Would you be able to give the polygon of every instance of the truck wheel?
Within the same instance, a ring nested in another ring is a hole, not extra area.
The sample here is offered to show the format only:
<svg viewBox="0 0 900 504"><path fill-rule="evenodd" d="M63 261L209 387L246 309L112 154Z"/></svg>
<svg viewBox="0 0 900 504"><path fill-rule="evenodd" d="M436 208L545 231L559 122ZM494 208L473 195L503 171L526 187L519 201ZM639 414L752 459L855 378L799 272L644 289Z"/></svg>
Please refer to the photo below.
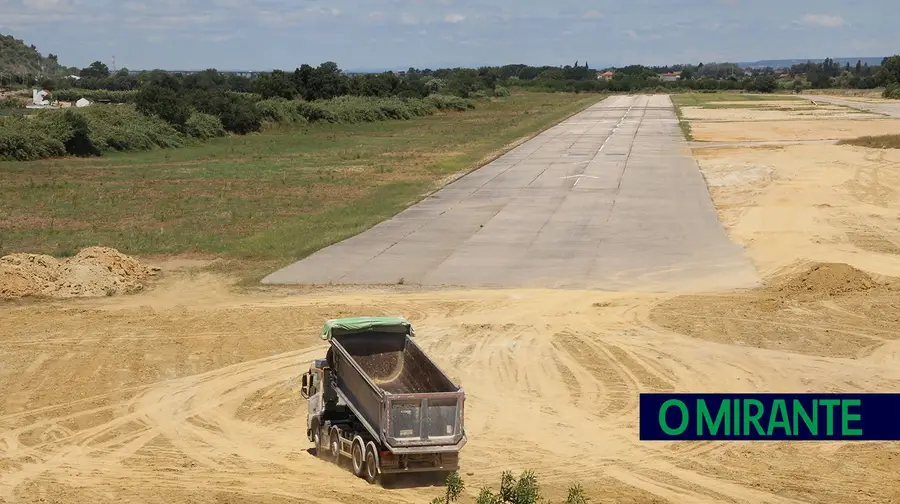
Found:
<svg viewBox="0 0 900 504"><path fill-rule="evenodd" d="M361 437L357 436L353 441L351 451L352 456L351 458L353 474L359 477L363 477L365 470L365 466L366 464L364 455L365 453L365 447Z"/></svg>
<svg viewBox="0 0 900 504"><path fill-rule="evenodd" d="M331 453L330 453L332 460L335 464L340 464L340 445L339 432L337 427L333 427L330 434L330 443Z"/></svg>
<svg viewBox="0 0 900 504"><path fill-rule="evenodd" d="M317 421L314 420L312 423L309 438L313 442L314 446L315 456L321 457L322 453L321 440L321 429Z"/></svg>
<svg viewBox="0 0 900 504"><path fill-rule="evenodd" d="M366 450L365 467L365 478L368 483L373 484L377 481L378 471L377 455L373 444L369 443Z"/></svg>

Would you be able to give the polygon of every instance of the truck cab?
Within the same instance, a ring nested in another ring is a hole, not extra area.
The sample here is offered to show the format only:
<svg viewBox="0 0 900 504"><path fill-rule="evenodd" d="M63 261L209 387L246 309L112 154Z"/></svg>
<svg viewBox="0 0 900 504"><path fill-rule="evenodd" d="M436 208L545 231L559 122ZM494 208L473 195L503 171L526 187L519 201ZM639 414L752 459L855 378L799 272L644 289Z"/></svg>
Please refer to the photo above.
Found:
<svg viewBox="0 0 900 504"><path fill-rule="evenodd" d="M302 375L301 384L301 396L307 400L307 435L309 440L315 443L316 450L320 449L318 426L322 425L322 419L325 407L326 372L328 368L326 359L319 359L311 363L309 370Z"/></svg>

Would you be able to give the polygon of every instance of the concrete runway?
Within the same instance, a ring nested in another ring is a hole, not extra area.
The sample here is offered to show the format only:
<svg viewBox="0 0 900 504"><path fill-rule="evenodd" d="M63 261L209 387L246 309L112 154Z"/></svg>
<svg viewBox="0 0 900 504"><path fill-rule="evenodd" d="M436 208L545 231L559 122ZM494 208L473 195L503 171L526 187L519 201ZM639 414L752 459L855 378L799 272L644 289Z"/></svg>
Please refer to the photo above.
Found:
<svg viewBox="0 0 900 504"><path fill-rule="evenodd" d="M535 287L672 292L755 287L760 279L742 247L730 241L719 222L704 181L680 131L671 101L667 95L612 96L533 138L493 162L461 178L416 205L365 232L320 251L263 279L265 284L399 284L442 285L464 287Z"/></svg>

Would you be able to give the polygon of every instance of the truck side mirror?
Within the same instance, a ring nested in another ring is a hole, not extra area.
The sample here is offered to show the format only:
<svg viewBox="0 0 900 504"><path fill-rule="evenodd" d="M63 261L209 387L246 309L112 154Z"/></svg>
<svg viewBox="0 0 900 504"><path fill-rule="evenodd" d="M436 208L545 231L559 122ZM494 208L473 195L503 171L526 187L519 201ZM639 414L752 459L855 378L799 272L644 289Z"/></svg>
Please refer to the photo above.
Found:
<svg viewBox="0 0 900 504"><path fill-rule="evenodd" d="M301 396L305 399L309 399L309 375L310 374L306 373L302 375L301 384Z"/></svg>

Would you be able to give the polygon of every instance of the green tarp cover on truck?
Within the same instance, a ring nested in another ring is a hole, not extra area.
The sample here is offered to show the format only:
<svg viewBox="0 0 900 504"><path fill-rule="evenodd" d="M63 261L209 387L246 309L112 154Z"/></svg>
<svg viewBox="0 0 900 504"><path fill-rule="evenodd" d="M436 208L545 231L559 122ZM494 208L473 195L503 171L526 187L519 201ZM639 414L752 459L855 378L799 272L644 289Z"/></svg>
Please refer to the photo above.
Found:
<svg viewBox="0 0 900 504"><path fill-rule="evenodd" d="M404 317L353 317L349 318L344 318L328 320L323 327L320 337L324 340L329 340L335 335L355 333L371 331L383 332L402 333L414 336L414 331L410 323Z"/></svg>

